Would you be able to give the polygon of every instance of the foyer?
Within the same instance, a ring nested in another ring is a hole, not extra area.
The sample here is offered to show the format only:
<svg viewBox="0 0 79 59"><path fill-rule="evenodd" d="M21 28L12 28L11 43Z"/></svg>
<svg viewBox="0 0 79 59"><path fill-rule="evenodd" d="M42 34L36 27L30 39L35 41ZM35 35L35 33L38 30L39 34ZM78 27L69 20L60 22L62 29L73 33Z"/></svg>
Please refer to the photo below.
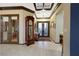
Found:
<svg viewBox="0 0 79 59"><path fill-rule="evenodd" d="M0 55L3 56L56 56L69 55L69 48L66 47L69 47L70 42L69 41L69 29L70 31L69 23L70 25L69 18L70 8L70 4L58 3L25 3L27 4L19 3L14 3L10 4L12 3L6 4L8 3L4 3L0 4Z"/></svg>

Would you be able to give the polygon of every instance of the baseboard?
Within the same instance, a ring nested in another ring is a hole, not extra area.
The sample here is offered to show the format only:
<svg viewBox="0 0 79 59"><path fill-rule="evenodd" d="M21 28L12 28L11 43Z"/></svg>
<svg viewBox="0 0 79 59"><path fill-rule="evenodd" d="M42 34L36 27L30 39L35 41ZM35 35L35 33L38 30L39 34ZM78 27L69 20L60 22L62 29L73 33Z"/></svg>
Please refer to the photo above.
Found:
<svg viewBox="0 0 79 59"><path fill-rule="evenodd" d="M52 41L56 44L61 44L59 42L55 42L55 40L51 39L51 41Z"/></svg>
<svg viewBox="0 0 79 59"><path fill-rule="evenodd" d="M25 45L25 43L21 44L20 42L19 45Z"/></svg>

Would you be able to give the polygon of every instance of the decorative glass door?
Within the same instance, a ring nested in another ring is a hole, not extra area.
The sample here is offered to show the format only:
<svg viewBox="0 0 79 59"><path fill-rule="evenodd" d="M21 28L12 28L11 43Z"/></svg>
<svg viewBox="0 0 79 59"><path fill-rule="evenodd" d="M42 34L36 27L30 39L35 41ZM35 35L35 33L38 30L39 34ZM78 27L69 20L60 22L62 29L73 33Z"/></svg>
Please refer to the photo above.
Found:
<svg viewBox="0 0 79 59"><path fill-rule="evenodd" d="M42 33L42 27L43 29L42 23L38 23L38 30L39 36L43 36Z"/></svg>
<svg viewBox="0 0 79 59"><path fill-rule="evenodd" d="M43 26L44 30L43 28L44 36L48 36L48 23L43 23L44 28Z"/></svg>
<svg viewBox="0 0 79 59"><path fill-rule="evenodd" d="M44 22L38 21L37 24L37 30L39 34L40 37L48 37L49 35L49 22L47 21L48 22Z"/></svg>
<svg viewBox="0 0 79 59"><path fill-rule="evenodd" d="M18 25L18 16L10 16L4 15L6 16L2 16L1 23L1 42L4 43L18 43L18 30L19 32Z"/></svg>

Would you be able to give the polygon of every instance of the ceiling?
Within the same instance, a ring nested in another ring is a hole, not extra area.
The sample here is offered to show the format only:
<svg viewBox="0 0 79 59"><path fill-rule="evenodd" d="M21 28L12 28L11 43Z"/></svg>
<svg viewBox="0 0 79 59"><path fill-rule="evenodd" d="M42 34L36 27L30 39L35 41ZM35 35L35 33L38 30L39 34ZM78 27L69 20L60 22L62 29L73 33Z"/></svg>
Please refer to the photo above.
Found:
<svg viewBox="0 0 79 59"><path fill-rule="evenodd" d="M56 7L57 3L0 3L0 7L15 6L23 6L36 12L35 13L36 18L49 18L55 7Z"/></svg>
<svg viewBox="0 0 79 59"><path fill-rule="evenodd" d="M54 10L57 5L57 3L37 3L35 4L34 2L34 6L36 11L35 12L36 18L41 19L39 18L44 18L45 19L50 18L50 17Z"/></svg>

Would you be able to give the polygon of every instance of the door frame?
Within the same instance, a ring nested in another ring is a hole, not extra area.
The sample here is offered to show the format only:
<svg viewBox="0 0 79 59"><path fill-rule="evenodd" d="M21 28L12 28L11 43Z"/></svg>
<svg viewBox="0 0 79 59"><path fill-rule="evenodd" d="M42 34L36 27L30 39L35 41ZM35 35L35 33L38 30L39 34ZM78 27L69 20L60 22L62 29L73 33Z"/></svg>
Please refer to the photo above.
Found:
<svg viewBox="0 0 79 59"><path fill-rule="evenodd" d="M19 44L19 29L18 30L18 35L17 39L18 41L16 43L12 42L8 42L8 43L7 42L3 42L2 30L1 28L1 44L14 44ZM1 16L0 14L1 17L4 16L10 17L9 18L11 21L11 16L17 16L18 24L19 27L19 14L2 14ZM2 23L0 26L2 27Z"/></svg>
<svg viewBox="0 0 79 59"><path fill-rule="evenodd" d="M41 37L50 37L50 21L37 21L37 33L38 31L38 23L48 23L48 36L38 36Z"/></svg>

